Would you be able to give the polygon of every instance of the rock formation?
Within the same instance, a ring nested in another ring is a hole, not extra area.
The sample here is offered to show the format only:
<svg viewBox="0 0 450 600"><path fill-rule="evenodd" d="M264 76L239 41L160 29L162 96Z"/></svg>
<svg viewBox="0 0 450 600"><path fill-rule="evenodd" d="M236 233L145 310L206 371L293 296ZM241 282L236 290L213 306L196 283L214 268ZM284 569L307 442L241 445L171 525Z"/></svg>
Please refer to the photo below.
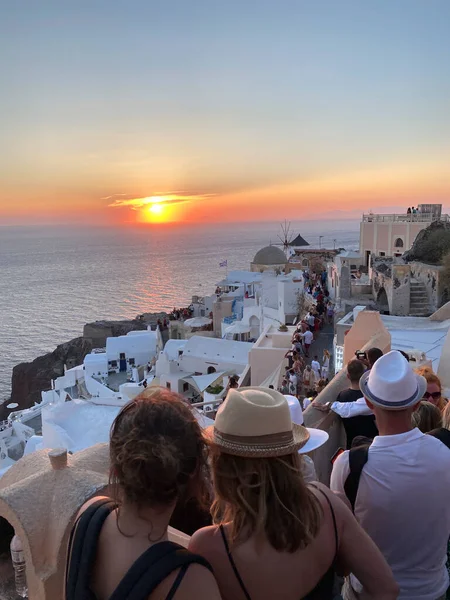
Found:
<svg viewBox="0 0 450 600"><path fill-rule="evenodd" d="M434 221L425 229L419 232L410 250L406 251L402 257L406 262L416 261L435 265L440 264L445 254L450 253L450 222Z"/></svg>

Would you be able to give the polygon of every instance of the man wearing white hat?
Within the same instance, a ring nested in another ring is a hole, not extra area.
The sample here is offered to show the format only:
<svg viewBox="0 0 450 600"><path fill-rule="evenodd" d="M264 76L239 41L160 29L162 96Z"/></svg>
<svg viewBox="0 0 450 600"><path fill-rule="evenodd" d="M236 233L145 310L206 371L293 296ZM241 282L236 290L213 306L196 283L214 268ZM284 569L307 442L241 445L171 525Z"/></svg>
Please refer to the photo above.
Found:
<svg viewBox="0 0 450 600"><path fill-rule="evenodd" d="M365 463L360 464L358 475L354 457L360 449L345 452L335 462L331 478L331 489L341 495L352 496L355 516L383 553L401 590L399 600L444 600L449 581L446 566L447 543L450 536L450 450L440 441L412 427L411 416L427 388L426 380L413 372L405 358L397 351L392 351L380 358L370 371L361 377L360 387L368 405L375 414L379 434L365 453ZM345 600L358 598L362 588L353 575L346 583L343 593Z"/></svg>

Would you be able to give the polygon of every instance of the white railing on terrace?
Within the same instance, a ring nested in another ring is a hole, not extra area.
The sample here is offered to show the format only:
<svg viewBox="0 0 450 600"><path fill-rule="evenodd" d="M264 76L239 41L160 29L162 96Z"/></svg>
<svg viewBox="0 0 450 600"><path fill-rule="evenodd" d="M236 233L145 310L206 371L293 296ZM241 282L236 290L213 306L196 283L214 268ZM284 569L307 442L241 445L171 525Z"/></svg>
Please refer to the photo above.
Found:
<svg viewBox="0 0 450 600"><path fill-rule="evenodd" d="M438 216L433 213L423 213L409 214L405 213L403 214L363 214L363 222L430 222L439 220L444 221L450 221L450 215L444 214Z"/></svg>

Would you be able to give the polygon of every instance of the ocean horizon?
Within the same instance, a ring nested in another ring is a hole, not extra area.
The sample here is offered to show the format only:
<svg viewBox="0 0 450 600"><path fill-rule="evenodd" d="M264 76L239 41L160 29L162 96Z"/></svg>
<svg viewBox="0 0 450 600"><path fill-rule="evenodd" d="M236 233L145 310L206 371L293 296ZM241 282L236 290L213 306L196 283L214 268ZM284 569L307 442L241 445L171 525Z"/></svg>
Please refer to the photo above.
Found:
<svg viewBox="0 0 450 600"><path fill-rule="evenodd" d="M132 227L48 225L26 226L5 225L0 228L0 259L2 288L0 296L2 335L0 339L0 402L9 397L12 369L16 364L30 361L41 355L54 350L58 344L82 335L84 323L105 319L110 320L132 318L144 312L169 311L189 304L193 295L206 295L212 293L216 284L226 273L218 264L227 259L228 270L249 269L252 258L259 249L270 244L280 244L280 223L265 221L256 223L174 224L170 226ZM359 244L359 219L291 221L291 237L300 234L313 246L321 243L322 247L356 249Z"/></svg>

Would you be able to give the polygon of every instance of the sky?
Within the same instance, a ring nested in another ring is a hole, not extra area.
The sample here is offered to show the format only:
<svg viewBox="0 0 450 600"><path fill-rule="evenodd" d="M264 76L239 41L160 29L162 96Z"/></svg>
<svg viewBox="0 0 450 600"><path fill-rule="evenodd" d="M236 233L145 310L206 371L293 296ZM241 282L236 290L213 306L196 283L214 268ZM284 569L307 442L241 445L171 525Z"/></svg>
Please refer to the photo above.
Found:
<svg viewBox="0 0 450 600"><path fill-rule="evenodd" d="M70 3L59 0L0 0L0 224L68 223L202 222L359 217L364 211L401 212L421 202L438 202L450 207L450 4L449 0L182 0L79 0Z"/></svg>

